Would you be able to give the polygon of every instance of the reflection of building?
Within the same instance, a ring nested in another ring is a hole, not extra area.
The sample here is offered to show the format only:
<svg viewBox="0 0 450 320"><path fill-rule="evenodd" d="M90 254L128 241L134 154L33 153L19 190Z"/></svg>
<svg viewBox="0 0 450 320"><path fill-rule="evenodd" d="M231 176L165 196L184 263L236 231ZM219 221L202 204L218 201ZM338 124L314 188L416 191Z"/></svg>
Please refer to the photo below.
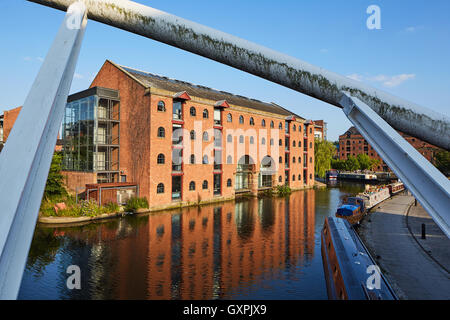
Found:
<svg viewBox="0 0 450 320"><path fill-rule="evenodd" d="M314 120L314 138L321 140L327 140L327 123L322 120Z"/></svg>
<svg viewBox="0 0 450 320"><path fill-rule="evenodd" d="M268 103L181 81L171 79L117 65L108 60L100 70L89 89L69 97L64 124L64 162L68 187L73 190L88 184L100 182L133 182L139 184L140 196L146 196L152 208L161 208L221 199L229 199L242 192L255 194L260 190L286 184L295 189L312 186L314 182L314 124L273 103Z"/></svg>
<svg viewBox="0 0 450 320"><path fill-rule="evenodd" d="M379 171L388 171L390 170L387 165L378 154L359 132L355 127L351 127L345 134L339 136L339 149L338 154L340 160L345 160L351 156L355 157L359 154L365 154L372 158L380 160L380 165L375 169ZM399 131L399 134L415 148L421 154L429 161L433 162L435 153L442 151L442 149Z"/></svg>

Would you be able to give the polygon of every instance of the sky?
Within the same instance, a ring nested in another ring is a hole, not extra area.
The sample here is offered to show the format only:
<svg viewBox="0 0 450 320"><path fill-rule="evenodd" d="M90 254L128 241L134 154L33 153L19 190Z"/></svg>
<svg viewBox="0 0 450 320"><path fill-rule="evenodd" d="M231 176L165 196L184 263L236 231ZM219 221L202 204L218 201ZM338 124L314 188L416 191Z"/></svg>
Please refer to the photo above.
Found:
<svg viewBox="0 0 450 320"><path fill-rule="evenodd" d="M367 84L446 115L450 115L450 0L421 1L415 0L318 0L314 1L298 0L234 0L220 1L194 0L188 1L170 0L135 0L138 2L237 36ZM70 93L86 90L106 59L127 66L157 74L269 102L275 102L308 119L316 120L323 119L328 123L328 139L334 141L352 125L340 109L292 90L213 61L152 40L89 20ZM0 112L22 105L61 24L64 17L63 12L23 0L0 0ZM370 15L366 12L369 5L377 5L380 9L381 29L368 29L366 22Z"/></svg>

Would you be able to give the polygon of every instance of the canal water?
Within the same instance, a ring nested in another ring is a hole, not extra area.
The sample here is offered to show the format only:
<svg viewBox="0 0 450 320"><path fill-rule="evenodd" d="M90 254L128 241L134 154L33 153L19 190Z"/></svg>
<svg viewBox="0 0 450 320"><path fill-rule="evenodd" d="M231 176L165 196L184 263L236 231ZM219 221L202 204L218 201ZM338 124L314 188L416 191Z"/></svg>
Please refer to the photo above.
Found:
<svg viewBox="0 0 450 320"><path fill-rule="evenodd" d="M40 225L36 228L18 299L327 299L320 248L320 233L325 217L334 215L337 204L344 195L356 194L364 189L364 185L345 183L332 188L294 192L288 198L247 198L218 204L187 208L176 211L130 216L83 226L66 228L51 228ZM81 273L81 289L68 290L67 285L67 268L72 265L79 265Z"/></svg>

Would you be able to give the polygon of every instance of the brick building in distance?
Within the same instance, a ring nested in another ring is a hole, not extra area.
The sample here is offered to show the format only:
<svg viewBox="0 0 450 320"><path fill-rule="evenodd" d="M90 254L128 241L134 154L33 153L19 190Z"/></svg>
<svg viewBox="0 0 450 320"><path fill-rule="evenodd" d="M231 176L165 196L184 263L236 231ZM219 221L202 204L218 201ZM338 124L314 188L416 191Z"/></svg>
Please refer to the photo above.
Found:
<svg viewBox="0 0 450 320"><path fill-rule="evenodd" d="M355 157L359 154L365 154L380 161L380 165L375 169L378 171L390 171L389 167L372 147L364 138L355 127L351 126L344 134L339 136L339 146L338 155L340 160L347 160L351 156ZM435 153L442 151L443 149L430 144L419 139L398 131L401 136L407 141L421 154L429 161L433 163Z"/></svg>
<svg viewBox="0 0 450 320"><path fill-rule="evenodd" d="M314 136L316 139L323 140L327 140L327 123L323 120L314 120Z"/></svg>
<svg viewBox="0 0 450 320"><path fill-rule="evenodd" d="M139 186L139 195L147 197L151 208L157 209L190 204L231 199L240 193L256 194L260 191L280 185L288 185L294 190L314 186L314 124L274 103L267 103L198 85L151 74L106 61L88 89L69 97L63 122L63 165L65 170L66 184L72 190L93 183L134 182Z"/></svg>

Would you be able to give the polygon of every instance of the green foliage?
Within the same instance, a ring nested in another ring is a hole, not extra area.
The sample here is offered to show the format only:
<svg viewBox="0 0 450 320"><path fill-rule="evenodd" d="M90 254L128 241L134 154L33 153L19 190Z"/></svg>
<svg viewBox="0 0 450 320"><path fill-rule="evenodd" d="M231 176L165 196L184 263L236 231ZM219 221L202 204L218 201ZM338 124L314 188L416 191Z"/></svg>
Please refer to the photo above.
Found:
<svg viewBox="0 0 450 320"><path fill-rule="evenodd" d="M436 153L434 156L434 164L437 168L439 170L445 175L448 176L450 175L450 152L448 151L443 151Z"/></svg>
<svg viewBox="0 0 450 320"><path fill-rule="evenodd" d="M281 197L285 197L291 194L292 192L292 191L289 186L285 185L281 186L277 186L276 188L277 190L277 194Z"/></svg>
<svg viewBox="0 0 450 320"><path fill-rule="evenodd" d="M146 209L150 207L149 206L148 201L146 197L141 198L137 197L131 197L128 201L125 207L125 211L130 212L134 212L138 209L142 208Z"/></svg>
<svg viewBox="0 0 450 320"><path fill-rule="evenodd" d="M67 194L67 193L64 187L63 181L63 177L61 173L62 155L60 152L55 152L53 156L46 184L44 194L44 198L47 199L57 196L63 196Z"/></svg>
<svg viewBox="0 0 450 320"><path fill-rule="evenodd" d="M345 162L345 167L347 171L354 171L359 169L360 167L358 160L356 157L350 156Z"/></svg>
<svg viewBox="0 0 450 320"><path fill-rule="evenodd" d="M343 171L346 170L346 165L344 160L334 159L332 159L331 162L331 167L334 169Z"/></svg>
<svg viewBox="0 0 450 320"><path fill-rule="evenodd" d="M315 175L321 177L325 177L326 171L332 168L332 160L334 155L336 151L336 146L331 142L325 140L315 139Z"/></svg>

